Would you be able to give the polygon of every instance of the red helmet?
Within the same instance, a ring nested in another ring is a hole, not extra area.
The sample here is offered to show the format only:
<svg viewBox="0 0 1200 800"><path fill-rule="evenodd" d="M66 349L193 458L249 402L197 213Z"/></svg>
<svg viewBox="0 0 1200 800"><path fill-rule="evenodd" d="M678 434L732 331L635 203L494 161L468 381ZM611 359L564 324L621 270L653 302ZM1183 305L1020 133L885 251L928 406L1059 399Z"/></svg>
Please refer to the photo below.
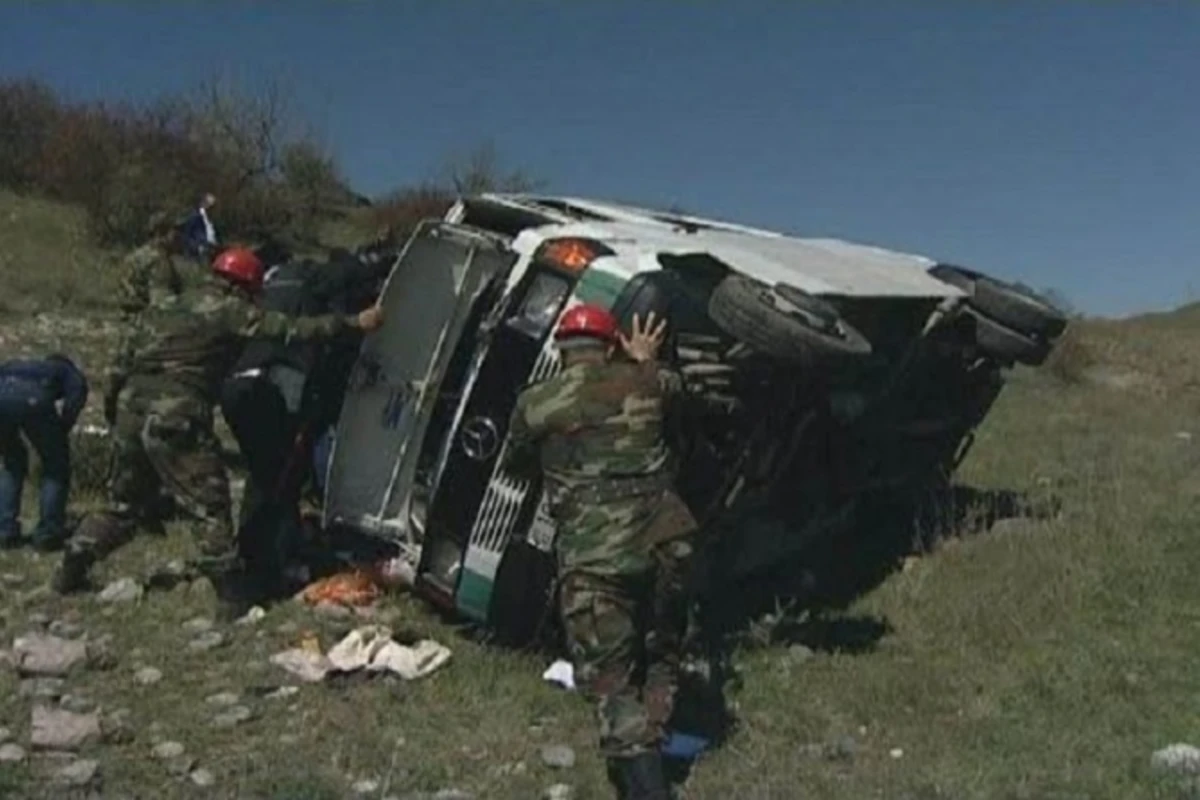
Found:
<svg viewBox="0 0 1200 800"><path fill-rule="evenodd" d="M251 249L240 247L233 247L223 251L213 260L212 269L214 273L233 283L255 292L261 288L263 282L264 270L263 263Z"/></svg>
<svg viewBox="0 0 1200 800"><path fill-rule="evenodd" d="M579 337L590 337L609 342L616 342L619 325L612 312L602 306L587 303L574 306L565 311L560 320L554 335L557 341Z"/></svg>

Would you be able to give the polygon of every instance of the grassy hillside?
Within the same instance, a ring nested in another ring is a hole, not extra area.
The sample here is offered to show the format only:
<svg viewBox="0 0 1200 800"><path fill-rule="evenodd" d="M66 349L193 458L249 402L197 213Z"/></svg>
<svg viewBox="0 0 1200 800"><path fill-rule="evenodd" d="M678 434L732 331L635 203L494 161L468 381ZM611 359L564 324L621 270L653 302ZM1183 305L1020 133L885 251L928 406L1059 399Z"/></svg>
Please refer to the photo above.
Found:
<svg viewBox="0 0 1200 800"><path fill-rule="evenodd" d="M1017 371L981 433L959 479L977 488L1053 491L1063 500L1063 514L1050 521L1007 521L973 535L946 538L932 553L906 559L883 583L835 615L774 627L771 644L741 647L733 656L739 679L727 688L738 723L724 747L698 764L685 788L689 798L946 798L1172 798L1188 796L1179 781L1152 773L1149 754L1173 742L1200 740L1195 704L1200 680L1200 602L1193 571L1200 558L1194 511L1200 491L1200 440L1193 397L1200 370L1200 310L1193 306L1172 314L1077 325L1075 348L1056 373ZM410 684L354 683L303 687L288 699L265 698L263 692L288 681L266 658L314 629L327 647L356 621L316 614L298 606L279 607L255 626L234 629L216 650L194 652L184 623L208 609L200 588L147 597L140 605L105 605L94 598L60 601L40 591L53 560L22 552L0 555L0 649L30 628L65 621L109 642L116 666L72 676L65 691L92 700L107 713L123 709L133 738L93 746L107 797L189 797L203 792L149 754L159 740L176 740L216 781L204 796L290 798L353 797L355 783L366 797L429 797L451 788L478 798L537 798L553 783L569 784L578 798L609 797L585 704L540 682L544 659L487 649L464 639L410 597L395 597L380 613L396 627L431 636L454 649L453 662L432 678ZM0 353L58 345L100 353L106 260L79 237L74 216L50 205L0 196L1 285ZM144 537L104 567L102 579L131 575L187 552L186 527L175 525L165 537ZM17 766L0 764L0 792L16 797L65 796L44 781L45 764L30 759ZM10 671L0 671L0 726L24 742L32 704ZM235 691L254 716L231 729L214 728L212 694ZM541 747L568 744L579 756L576 766L555 770L542 763ZM142 687L133 677L142 666L161 670L162 682ZM72 304L65 314L53 311L53 300Z"/></svg>

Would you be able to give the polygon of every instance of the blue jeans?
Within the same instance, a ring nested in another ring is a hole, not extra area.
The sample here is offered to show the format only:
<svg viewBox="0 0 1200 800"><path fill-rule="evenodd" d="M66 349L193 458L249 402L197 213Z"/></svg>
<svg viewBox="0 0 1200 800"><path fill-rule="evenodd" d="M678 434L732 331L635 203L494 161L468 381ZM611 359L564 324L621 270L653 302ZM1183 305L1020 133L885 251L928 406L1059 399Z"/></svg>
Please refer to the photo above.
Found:
<svg viewBox="0 0 1200 800"><path fill-rule="evenodd" d="M28 450L22 440L22 433L37 453L43 466L39 492L39 521L34 533L34 539L48 541L62 538L65 533L65 517L70 485L70 452L67 428L55 412L47 411L22 418L18 421L0 420L0 539L20 536L19 522L22 487L28 471Z"/></svg>

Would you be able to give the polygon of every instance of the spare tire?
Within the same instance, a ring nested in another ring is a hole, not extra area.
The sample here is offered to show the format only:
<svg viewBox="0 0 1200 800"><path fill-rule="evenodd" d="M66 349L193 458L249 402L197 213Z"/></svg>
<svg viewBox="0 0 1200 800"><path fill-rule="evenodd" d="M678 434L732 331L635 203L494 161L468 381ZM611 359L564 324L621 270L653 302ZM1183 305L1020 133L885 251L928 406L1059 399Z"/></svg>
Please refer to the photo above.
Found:
<svg viewBox="0 0 1200 800"><path fill-rule="evenodd" d="M714 290L709 300L708 311L714 322L725 332L763 354L791 361L805 362L824 357L862 357L872 353L871 344L861 333L844 321L833 307L821 300L793 287L782 284L773 287L740 274L729 274Z"/></svg>
<svg viewBox="0 0 1200 800"><path fill-rule="evenodd" d="M965 312L973 319L975 331L975 342L978 349L991 358L1006 364L1017 362L1031 366L1039 366L1044 363L1050 352L1052 346L1046 340L1030 337L995 320L972 308L968 307Z"/></svg>
<svg viewBox="0 0 1200 800"><path fill-rule="evenodd" d="M992 319L1013 330L1030 337L1052 340L1060 336L1067 326L1067 317L1048 300L1034 292L1017 285L992 278L972 270L947 264L939 264L928 271L931 275L966 292L969 304Z"/></svg>

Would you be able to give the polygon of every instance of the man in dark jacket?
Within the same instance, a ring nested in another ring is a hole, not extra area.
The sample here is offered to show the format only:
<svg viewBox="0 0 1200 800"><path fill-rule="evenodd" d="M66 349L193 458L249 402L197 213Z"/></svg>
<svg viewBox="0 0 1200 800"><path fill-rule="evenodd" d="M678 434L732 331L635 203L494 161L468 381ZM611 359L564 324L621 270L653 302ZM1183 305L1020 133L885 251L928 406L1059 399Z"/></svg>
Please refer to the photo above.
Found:
<svg viewBox="0 0 1200 800"><path fill-rule="evenodd" d="M41 550L58 549L65 537L65 515L70 487L70 453L68 436L86 403L89 389L85 376L66 355L55 354L39 360L13 360L0 363L0 523L0 547L14 547L23 541L19 521L22 488L28 469L28 451L22 439L22 433L37 452L42 465L39 499L39 520L32 536L32 545Z"/></svg>
<svg viewBox="0 0 1200 800"><path fill-rule="evenodd" d="M215 254L219 241L215 227L209 215L216 202L215 196L209 193L202 197L195 210L186 217L180 226L180 232L187 254L202 262L206 262Z"/></svg>
<svg viewBox="0 0 1200 800"><path fill-rule="evenodd" d="M347 331L340 336L322 343L259 338L248 343L222 390L221 409L246 460L249 473L239 523L243 555L266 592L279 591L288 541L294 541L299 533L301 488L309 472L311 451L318 434L335 423L350 369L356 356L361 338L357 331ZM308 261L291 261L274 265L265 275L260 304L263 309L293 316L358 313L373 304L388 267L357 258L346 252L325 264Z"/></svg>

